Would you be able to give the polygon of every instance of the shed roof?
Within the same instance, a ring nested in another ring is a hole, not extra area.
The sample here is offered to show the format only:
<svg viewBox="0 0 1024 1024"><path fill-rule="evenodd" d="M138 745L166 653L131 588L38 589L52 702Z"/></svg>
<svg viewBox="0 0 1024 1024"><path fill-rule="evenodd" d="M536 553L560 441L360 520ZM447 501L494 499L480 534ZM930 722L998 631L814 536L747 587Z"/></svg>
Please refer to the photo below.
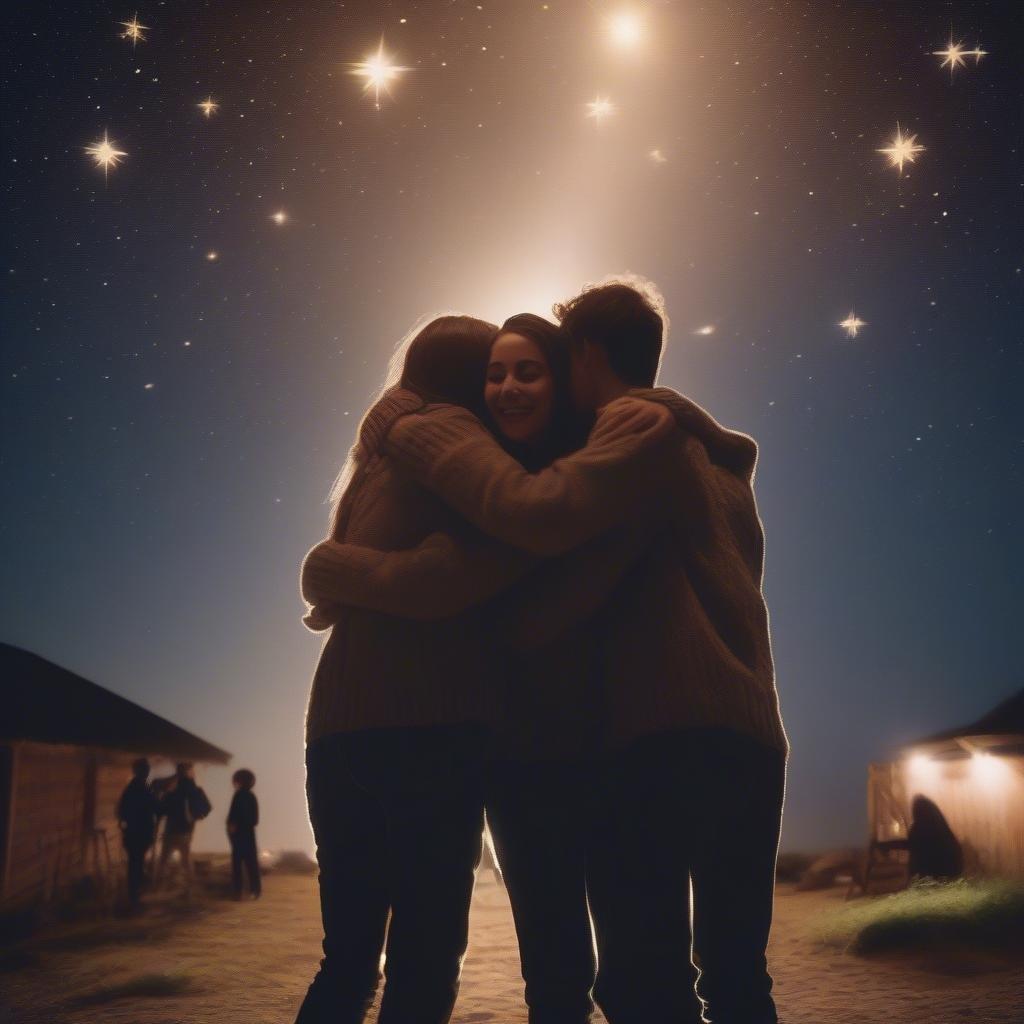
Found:
<svg viewBox="0 0 1024 1024"><path fill-rule="evenodd" d="M21 740L98 747L224 764L230 760L230 754L146 709L34 653L0 642L0 705L5 710L0 719L0 739Z"/></svg>
<svg viewBox="0 0 1024 1024"><path fill-rule="evenodd" d="M918 740L912 746L938 744L964 737L990 737L995 738L1024 737L1024 688L995 707L976 721L931 735Z"/></svg>

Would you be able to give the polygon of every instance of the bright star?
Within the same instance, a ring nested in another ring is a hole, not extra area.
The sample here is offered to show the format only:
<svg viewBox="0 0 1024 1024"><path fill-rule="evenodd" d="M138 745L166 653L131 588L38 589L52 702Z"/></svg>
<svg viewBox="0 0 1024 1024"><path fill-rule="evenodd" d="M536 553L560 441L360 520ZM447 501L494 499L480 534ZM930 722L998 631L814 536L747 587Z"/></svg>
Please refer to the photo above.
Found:
<svg viewBox="0 0 1024 1024"><path fill-rule="evenodd" d="M716 330L715 325L711 324L707 324L696 329L691 333L698 336L709 336L714 334Z"/></svg>
<svg viewBox="0 0 1024 1024"><path fill-rule="evenodd" d="M851 311L846 319L836 325L844 330L849 338L856 338L860 329L868 324L859 318L855 312Z"/></svg>
<svg viewBox="0 0 1024 1024"><path fill-rule="evenodd" d="M206 260L212 262L218 260L219 254L215 251L211 250L206 253Z"/></svg>
<svg viewBox="0 0 1024 1024"><path fill-rule="evenodd" d="M640 20L636 15L629 12L621 12L608 19L609 32L612 40L618 47L627 48L637 45L642 36L642 28Z"/></svg>
<svg viewBox="0 0 1024 1024"><path fill-rule="evenodd" d="M948 64L950 68L951 78L957 67L966 66L966 56L969 51L966 51L962 42L954 42L951 36L946 49L941 51L932 51L933 55L941 56L943 59L939 67L944 67Z"/></svg>
<svg viewBox="0 0 1024 1024"><path fill-rule="evenodd" d="M106 129L102 140L90 146L85 147L85 152L95 160L97 167L102 167L106 178L111 167L116 168L123 158L128 155L126 152L117 150L114 144L110 142Z"/></svg>
<svg viewBox="0 0 1024 1024"><path fill-rule="evenodd" d="M208 96L208 98L196 105L203 111L204 115L208 118L219 109L219 104L212 100L212 96Z"/></svg>
<svg viewBox="0 0 1024 1024"><path fill-rule="evenodd" d="M666 163L668 158L665 156L661 150L656 148L650 151L648 155L651 160L655 163L660 164Z"/></svg>
<svg viewBox="0 0 1024 1024"><path fill-rule="evenodd" d="M349 72L366 80L364 91L374 90L376 108L380 110L380 100L381 92L388 93L388 83L396 79L409 68L396 65L392 62L392 58L384 54L383 48L384 43L382 38L376 54L372 54L364 61L354 64Z"/></svg>
<svg viewBox="0 0 1024 1024"><path fill-rule="evenodd" d="M126 30L121 34L121 38L127 39L131 39L134 47L140 41L145 41L144 31L148 31L150 27L140 24L136 12L130 22L122 22L118 23Z"/></svg>
<svg viewBox="0 0 1024 1024"><path fill-rule="evenodd" d="M925 151L925 146L916 143L917 134L904 136L898 122L896 133L889 147L879 148L878 152L885 154L889 157L890 165L898 168L901 176L905 162L913 163L919 153Z"/></svg>
<svg viewBox="0 0 1024 1024"><path fill-rule="evenodd" d="M988 52L981 49L980 45L976 45L974 49L965 52L969 55L974 57L977 65L982 57L988 54Z"/></svg>
<svg viewBox="0 0 1024 1024"><path fill-rule="evenodd" d="M587 103L588 112L587 116L593 118L598 126L600 126L602 119L614 113L616 109L609 99L598 96L595 100Z"/></svg>
<svg viewBox="0 0 1024 1024"><path fill-rule="evenodd" d="M278 210L269 217L278 225L282 225L288 220L285 210Z"/></svg>

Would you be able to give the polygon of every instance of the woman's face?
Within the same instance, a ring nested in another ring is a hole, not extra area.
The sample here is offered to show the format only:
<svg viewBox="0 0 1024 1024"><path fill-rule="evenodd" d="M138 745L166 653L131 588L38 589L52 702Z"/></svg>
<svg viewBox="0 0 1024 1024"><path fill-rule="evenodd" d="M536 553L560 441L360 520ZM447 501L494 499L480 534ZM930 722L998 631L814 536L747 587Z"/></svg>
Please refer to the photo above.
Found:
<svg viewBox="0 0 1024 1024"><path fill-rule="evenodd" d="M493 343L486 379L484 397L489 410L503 436L512 441L529 444L539 442L551 422L555 396L554 380L548 363L542 351L534 341L520 334L504 332Z"/></svg>

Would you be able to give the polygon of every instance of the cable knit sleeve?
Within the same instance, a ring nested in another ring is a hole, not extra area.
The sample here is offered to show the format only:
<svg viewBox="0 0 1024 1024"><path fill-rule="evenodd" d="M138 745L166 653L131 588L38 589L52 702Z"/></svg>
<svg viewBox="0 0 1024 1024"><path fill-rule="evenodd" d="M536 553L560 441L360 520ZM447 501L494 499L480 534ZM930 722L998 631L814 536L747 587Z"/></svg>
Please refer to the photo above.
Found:
<svg viewBox="0 0 1024 1024"><path fill-rule="evenodd" d="M307 555L302 568L302 596L313 606L335 604L354 606L400 617L428 621L449 618L496 595L527 573L537 560L518 549L495 543L487 538L457 539L441 532L430 535L416 548L393 552L384 552L361 546L327 540L317 545Z"/></svg>
<svg viewBox="0 0 1024 1024"><path fill-rule="evenodd" d="M601 421L621 415L621 403L615 403L597 419L589 445L538 473L529 474L505 452L481 422L464 408L438 405L400 418L389 432L385 446L399 469L430 489L483 532L513 546L544 556L562 554L625 521L646 503L656 498L661 489L674 421L670 413L657 405L653 424L638 432L624 434L610 429Z"/></svg>

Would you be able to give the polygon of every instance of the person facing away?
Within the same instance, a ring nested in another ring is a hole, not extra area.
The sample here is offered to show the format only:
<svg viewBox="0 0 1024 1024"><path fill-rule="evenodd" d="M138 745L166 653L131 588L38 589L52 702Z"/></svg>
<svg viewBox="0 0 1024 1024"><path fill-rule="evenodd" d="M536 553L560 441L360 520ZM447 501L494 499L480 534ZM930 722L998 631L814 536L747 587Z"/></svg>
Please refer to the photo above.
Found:
<svg viewBox="0 0 1024 1024"><path fill-rule="evenodd" d="M762 581L764 540L752 487L757 448L749 437L723 428L695 403L671 390L654 387L666 325L661 302L650 287L622 281L590 288L555 309L571 339L570 385L579 410L601 411L587 446L534 474L527 473L464 408L427 407L403 416L388 432L385 449L399 472L431 489L486 534L539 556L558 555L655 507L668 518L668 527L622 583L606 610L603 652L607 757L603 775L604 843L589 851L588 885L600 960L594 995L611 1024L657 1020L698 1021L702 1013L693 982L712 1021L758 1024L777 1020L765 955L770 926L788 744L780 717ZM659 404L674 423L663 443L647 448L625 446L602 432L616 423L623 395ZM692 882L692 925L688 908Z"/></svg>
<svg viewBox="0 0 1024 1024"><path fill-rule="evenodd" d="M159 878L163 879L167 863L173 853L178 852L187 890L190 886L192 878L191 847L196 821L205 818L210 813L211 805L204 790L195 783L193 763L185 761L177 763L175 775L160 800L159 813L164 820L164 828L157 873Z"/></svg>
<svg viewBox="0 0 1024 1024"><path fill-rule="evenodd" d="M129 904L133 909L139 907L144 879L145 856L154 843L159 807L159 803L147 784L150 768L147 758L137 758L132 765L132 778L123 791L117 805L116 813L127 860L127 883Z"/></svg>
<svg viewBox="0 0 1024 1024"><path fill-rule="evenodd" d="M586 763L595 741L594 636L589 618L637 552L616 538L583 547L554 579L534 573L485 609L492 654L487 670L493 677L504 676L503 700L485 768L485 801L488 821L512 904L531 1023L585 1024L591 1017L595 964L585 879L588 796ZM488 420L503 447L525 466L536 470L581 445L587 424L572 412L568 398L568 342L556 325L529 313L507 319L492 344L485 380L480 381ZM452 614L445 595L454 591L469 600L465 581L454 580L469 555L453 556L443 575L422 583L429 559L426 551L384 553L327 540L309 553L303 567L303 593L313 603L340 603L428 621ZM523 633L535 647L540 629L559 638L533 654L518 642ZM577 585L571 590L562 585L567 577Z"/></svg>
<svg viewBox="0 0 1024 1024"><path fill-rule="evenodd" d="M930 799L920 794L914 797L911 806L912 819L908 834L909 860L909 875L913 878L930 878L947 881L963 875L963 849L938 805Z"/></svg>
<svg viewBox="0 0 1024 1024"><path fill-rule="evenodd" d="M247 769L239 769L232 775L232 783L235 790L226 821L226 825L232 856L232 891L234 899L241 900L243 889L243 865L248 878L249 889L255 899L261 895L261 879L255 831L259 821L258 801L253 791L256 781L254 773Z"/></svg>

